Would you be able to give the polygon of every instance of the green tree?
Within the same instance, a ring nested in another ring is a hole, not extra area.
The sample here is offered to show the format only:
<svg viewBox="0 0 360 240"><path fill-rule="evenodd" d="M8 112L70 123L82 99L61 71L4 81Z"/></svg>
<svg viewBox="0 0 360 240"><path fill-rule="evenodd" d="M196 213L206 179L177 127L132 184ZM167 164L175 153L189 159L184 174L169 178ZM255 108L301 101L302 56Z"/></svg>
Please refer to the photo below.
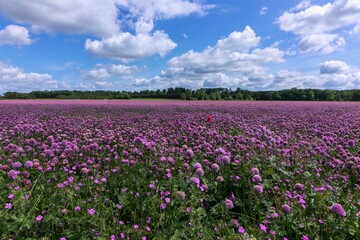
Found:
<svg viewBox="0 0 360 240"><path fill-rule="evenodd" d="M180 99L182 100L186 100L186 95L183 91L181 94L180 92Z"/></svg>

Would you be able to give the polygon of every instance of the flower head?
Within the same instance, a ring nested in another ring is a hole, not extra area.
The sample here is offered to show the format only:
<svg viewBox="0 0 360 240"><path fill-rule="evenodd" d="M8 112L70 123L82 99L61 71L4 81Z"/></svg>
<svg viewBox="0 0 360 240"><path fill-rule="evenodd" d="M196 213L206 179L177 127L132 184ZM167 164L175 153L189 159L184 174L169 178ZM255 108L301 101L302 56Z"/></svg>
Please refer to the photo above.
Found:
<svg viewBox="0 0 360 240"><path fill-rule="evenodd" d="M304 188L302 184L298 183L295 184L295 189L298 190L304 190Z"/></svg>
<svg viewBox="0 0 360 240"><path fill-rule="evenodd" d="M204 174L204 170L201 168L197 168L195 172L196 175L199 176L203 176Z"/></svg>
<svg viewBox="0 0 360 240"><path fill-rule="evenodd" d="M238 228L238 232L242 234L246 233L245 232L245 228L244 230L243 226L241 226Z"/></svg>
<svg viewBox="0 0 360 240"><path fill-rule="evenodd" d="M258 185L256 185L253 187L253 191L256 193L262 193L263 191L263 190L262 186Z"/></svg>
<svg viewBox="0 0 360 240"><path fill-rule="evenodd" d="M284 203L281 207L281 211L286 214L290 213L292 210L292 209L289 205L285 204Z"/></svg>
<svg viewBox="0 0 360 240"><path fill-rule="evenodd" d="M343 217L347 216L346 215L346 213L342 205L340 204L336 204L338 203L334 204L330 207L330 211L333 213Z"/></svg>
<svg viewBox="0 0 360 240"><path fill-rule="evenodd" d="M5 203L5 209L11 209L12 208L12 204L10 203Z"/></svg>
<svg viewBox="0 0 360 240"><path fill-rule="evenodd" d="M261 230L265 232L267 231L267 227L265 225L261 224L259 225Z"/></svg>
<svg viewBox="0 0 360 240"><path fill-rule="evenodd" d="M94 215L96 211L95 209L89 209L87 210L90 215Z"/></svg>
<svg viewBox="0 0 360 240"><path fill-rule="evenodd" d="M40 222L43 218L43 216L42 215L38 215L35 220L37 221L35 222Z"/></svg>
<svg viewBox="0 0 360 240"><path fill-rule="evenodd" d="M226 198L225 203L226 208L230 209L234 208L234 206L233 202L229 199Z"/></svg>

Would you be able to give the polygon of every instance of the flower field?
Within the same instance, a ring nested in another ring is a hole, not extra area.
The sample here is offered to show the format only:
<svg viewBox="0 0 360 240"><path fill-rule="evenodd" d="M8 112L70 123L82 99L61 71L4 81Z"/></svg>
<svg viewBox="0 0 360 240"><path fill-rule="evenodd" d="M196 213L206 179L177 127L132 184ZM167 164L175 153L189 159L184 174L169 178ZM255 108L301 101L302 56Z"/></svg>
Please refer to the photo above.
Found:
<svg viewBox="0 0 360 240"><path fill-rule="evenodd" d="M0 101L0 239L282 239L357 239L360 235L360 103L300 102L212 102L156 101L62 101Z"/></svg>

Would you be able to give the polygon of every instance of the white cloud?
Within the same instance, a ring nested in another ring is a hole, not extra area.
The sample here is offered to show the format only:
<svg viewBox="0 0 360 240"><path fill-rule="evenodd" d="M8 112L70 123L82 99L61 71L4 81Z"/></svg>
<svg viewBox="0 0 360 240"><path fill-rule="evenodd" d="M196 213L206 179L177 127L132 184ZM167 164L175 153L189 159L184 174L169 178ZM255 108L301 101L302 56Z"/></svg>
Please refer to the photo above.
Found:
<svg viewBox="0 0 360 240"><path fill-rule="evenodd" d="M338 33L339 29L350 27L360 23L360 6L358 0L335 0L331 3L328 3L322 6L316 5L310 5L309 1L304 1L294 9L285 13L277 19L276 23L279 24L281 30L294 33L300 37L300 52L310 52L321 51L324 53L330 53L345 46L346 42L343 36Z"/></svg>
<svg viewBox="0 0 360 240"><path fill-rule="evenodd" d="M194 13L201 15L205 14L209 9L215 7L214 5L210 5L202 4L201 1L177 0L146 0L148 1L140 0L115 0L116 4L118 4L122 7L126 7L133 17L140 17L148 21L154 19L167 19L182 16L187 16Z"/></svg>
<svg viewBox="0 0 360 240"><path fill-rule="evenodd" d="M3 62L0 62L0 94L9 91L14 91L27 92L35 90L43 90L56 89L58 88L58 84L56 80L54 80L52 76L48 74L33 73L33 72L28 73L24 72L21 68L13 66Z"/></svg>
<svg viewBox="0 0 360 240"><path fill-rule="evenodd" d="M130 66L121 64L115 65L117 64L112 64L109 68L110 73L115 74L129 74L133 73L140 70L139 69L137 66Z"/></svg>
<svg viewBox="0 0 360 240"><path fill-rule="evenodd" d="M115 75L119 75L130 74L140 70L137 66L133 65L134 66L130 66L121 64L116 65L116 64L107 65L103 64L97 64L95 69L90 70L86 71L83 71L81 77L82 80L88 80L97 81L95 82L99 85L104 86L105 83L98 84L101 82L107 81L108 80Z"/></svg>
<svg viewBox="0 0 360 240"><path fill-rule="evenodd" d="M0 45L16 45L20 46L21 45L29 45L33 42L30 38L28 30L24 27L16 25L8 25L2 30L0 30Z"/></svg>
<svg viewBox="0 0 360 240"><path fill-rule="evenodd" d="M310 7L311 6L311 2L308 0L303 0L297 5L295 5L297 6L293 8L289 11L297 11L305 9Z"/></svg>
<svg viewBox="0 0 360 240"><path fill-rule="evenodd" d="M101 40L96 40L88 39L85 44L85 49L90 53L97 56L127 61L146 57L157 54L161 56L165 55L176 47L176 43L171 40L167 34L162 31L154 31L154 22L159 20L185 16L192 14L205 15L209 9L216 7L215 5L207 4L200 0L105 0L100 2L96 0L41 0L33 1L13 0L11 1L0 1L0 12L6 17L16 22L30 25L33 32L39 33L40 32L55 33L60 32L71 34L92 34L101 38ZM128 32L128 27L133 30Z"/></svg>
<svg viewBox="0 0 360 240"><path fill-rule="evenodd" d="M111 76L107 69L103 68L99 68L101 69L96 69L85 72L82 77L85 80L91 80L104 81L110 78Z"/></svg>
<svg viewBox="0 0 360 240"><path fill-rule="evenodd" d="M114 86L113 83L106 81L98 81L94 84L98 87L101 88L105 88L109 89L109 88Z"/></svg>
<svg viewBox="0 0 360 240"><path fill-rule="evenodd" d="M27 1L19 0L13 0L9 1L0 1L0 11L8 18L20 23L29 24L34 32L41 32L54 33L58 32L71 33L89 33L104 36L108 36L116 33L119 29L119 24L117 20L118 10L113 0L103 0L100 5L98 0L63 0L61 1L49 0Z"/></svg>
<svg viewBox="0 0 360 240"><path fill-rule="evenodd" d="M224 68L217 71L205 71L195 70L191 68L179 68L169 67L166 71L162 71L159 75L149 79L145 78L140 79L136 79L132 85L133 89L153 89L173 87L184 87L192 89L221 87L232 88L240 87L244 89L255 90L276 90L287 89L296 87L301 89L306 88L329 89L356 89L360 88L360 69L357 67L352 67L341 61L327 61L320 64L320 69L319 73L309 72L311 73L304 73L296 71L281 70L275 73L269 73L266 68L256 64L244 64L243 68L239 69L235 73Z"/></svg>
<svg viewBox="0 0 360 240"><path fill-rule="evenodd" d="M360 88L360 68L358 67L350 66L344 62L340 61L333 60L331 61L327 61L321 64L320 73L321 78L325 81L323 85L324 88L347 89L356 89Z"/></svg>
<svg viewBox="0 0 360 240"><path fill-rule="evenodd" d="M326 61L321 64L320 73L323 74L331 74L344 73L348 71L349 69L349 67L345 62L341 61Z"/></svg>
<svg viewBox="0 0 360 240"><path fill-rule="evenodd" d="M152 34L146 34L140 33L136 35L133 35L127 32L120 33L112 37L99 40L93 40L87 39L85 45L85 49L91 54L96 56L110 58L115 59L126 62L128 61L146 57L156 54L159 54L160 56L164 56L176 47L176 43L175 43L169 38L167 34L161 31L156 31Z"/></svg>
<svg viewBox="0 0 360 240"><path fill-rule="evenodd" d="M347 34L352 35L356 35L360 33L360 25L359 24L355 26L349 31L349 33Z"/></svg>
<svg viewBox="0 0 360 240"><path fill-rule="evenodd" d="M61 32L73 34L82 34L87 33L94 34L99 36L108 37L118 33L121 29L121 23L130 19L134 22L139 21L136 26L139 31L151 31L153 20L165 19L182 16L187 16L194 13L201 15L206 13L208 9L215 6L203 4L201 1L179 0L104 0L100 2L97 0L40 0L34 1L12 0L10 1L0 1L0 12L6 17L19 23L29 24L34 32L42 32L52 33Z"/></svg>
<svg viewBox="0 0 360 240"><path fill-rule="evenodd" d="M266 7L262 7L259 13L261 15L265 15L267 12L268 8Z"/></svg>
<svg viewBox="0 0 360 240"><path fill-rule="evenodd" d="M174 57L168 61L168 68L159 75L151 79L137 79L134 84L133 87L144 88L154 86L162 88L170 85L193 88L208 87L212 86L233 87L240 85L244 86L261 85L271 75L266 72L265 64L270 63L279 63L283 62L284 53L276 47L258 48L261 38L248 26L241 32L234 31L228 36L217 41L215 46L206 48L200 52L196 52L191 50L177 57Z"/></svg>
<svg viewBox="0 0 360 240"><path fill-rule="evenodd" d="M195 52L191 50L181 56L172 58L167 62L171 69L181 69L185 71L191 71L199 74L221 72L236 72L246 74L248 69L255 69L259 68L261 64L269 62L282 62L283 53L279 49L270 47L263 49L258 48L254 49L259 43L261 38L257 36L251 28L248 25L243 32L232 32L228 37L218 40L217 44L213 47L209 47L200 52Z"/></svg>

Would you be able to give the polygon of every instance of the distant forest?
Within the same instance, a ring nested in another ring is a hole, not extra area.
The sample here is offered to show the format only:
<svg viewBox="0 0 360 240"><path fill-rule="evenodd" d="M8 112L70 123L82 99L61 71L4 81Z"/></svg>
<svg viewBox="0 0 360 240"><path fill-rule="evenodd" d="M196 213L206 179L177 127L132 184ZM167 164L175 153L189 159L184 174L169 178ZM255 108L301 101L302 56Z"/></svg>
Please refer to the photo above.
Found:
<svg viewBox="0 0 360 240"><path fill-rule="evenodd" d="M188 100L289 100L312 101L360 101L360 89L348 90L330 90L308 89L300 89L294 88L285 90L273 91L251 91L238 88L235 90L224 88L211 88L192 90L178 87L159 90L125 91L87 91L67 90L45 91L35 91L28 93L8 92L4 93L1 99L126 99L149 98L177 99Z"/></svg>

